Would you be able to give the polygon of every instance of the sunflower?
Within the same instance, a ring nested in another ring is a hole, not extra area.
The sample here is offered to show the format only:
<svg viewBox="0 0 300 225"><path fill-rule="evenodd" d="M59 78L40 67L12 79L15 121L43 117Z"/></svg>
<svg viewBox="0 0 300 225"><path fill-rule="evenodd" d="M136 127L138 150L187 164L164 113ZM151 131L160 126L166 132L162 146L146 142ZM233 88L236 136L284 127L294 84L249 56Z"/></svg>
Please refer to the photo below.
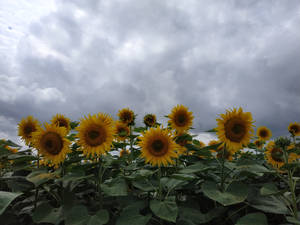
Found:
<svg viewBox="0 0 300 225"><path fill-rule="evenodd" d="M278 169L284 165L284 153L280 147L276 146L274 141L271 141L267 144L266 149L265 156L268 163L270 163L273 167L278 168Z"/></svg>
<svg viewBox="0 0 300 225"><path fill-rule="evenodd" d="M78 132L77 137L79 138L78 143L80 145L84 155L94 157L95 155L99 156L109 151L113 140L114 139L115 129L112 118L108 114L99 113L93 116L89 115L81 120L79 126L75 128Z"/></svg>
<svg viewBox="0 0 300 225"><path fill-rule="evenodd" d="M223 145L222 147L218 147L217 152L217 153L216 157L219 158L224 158L225 160L232 161L233 159L233 153L230 151L226 149L224 149Z"/></svg>
<svg viewBox="0 0 300 225"><path fill-rule="evenodd" d="M186 144L190 144L192 142L188 140L183 138L176 138L176 142L178 145L178 146L177 150L179 155L184 154L189 150L185 147Z"/></svg>
<svg viewBox="0 0 300 225"><path fill-rule="evenodd" d="M176 151L178 149L178 145L176 144L168 130L159 127L155 128L151 128L142 135L144 136L140 137L140 141L141 140L138 144L141 148L141 157L145 158L146 163L150 163L154 166L168 165L168 163L172 164L175 162L171 159L174 158L178 158L178 155Z"/></svg>
<svg viewBox="0 0 300 225"><path fill-rule="evenodd" d="M236 109L235 108L231 111L227 110L225 114L220 115L221 118L216 119L218 123L217 134L220 140L221 141L226 144L226 148L230 150L235 152L243 147L243 145L247 145L250 141L253 131L252 125L253 126L252 116L250 112L243 112L242 108Z"/></svg>
<svg viewBox="0 0 300 225"><path fill-rule="evenodd" d="M121 121L126 124L129 125L134 125L135 116L133 111L128 108L125 108L121 110L120 109L118 114L120 121Z"/></svg>
<svg viewBox="0 0 300 225"><path fill-rule="evenodd" d="M57 126L66 128L68 134L71 129L70 123L70 119L61 114L57 114L52 118L51 123L52 124Z"/></svg>
<svg viewBox="0 0 300 225"><path fill-rule="evenodd" d="M199 147L202 148L206 146L206 144L204 142L200 141L199 142Z"/></svg>
<svg viewBox="0 0 300 225"><path fill-rule="evenodd" d="M220 143L221 142L216 140L212 140L208 143L208 147L209 146L215 145Z"/></svg>
<svg viewBox="0 0 300 225"><path fill-rule="evenodd" d="M263 146L264 142L258 139L259 140L255 140L254 143L254 144L257 148L261 148Z"/></svg>
<svg viewBox="0 0 300 225"><path fill-rule="evenodd" d="M116 140L120 141L124 141L129 134L130 134L130 130L128 126L126 126L128 125L119 121L118 120L115 124L116 130Z"/></svg>
<svg viewBox="0 0 300 225"><path fill-rule="evenodd" d="M188 130L192 126L192 122L194 117L192 114L194 113L188 111L188 108L182 105L177 105L177 106L173 108L170 115L168 115L168 117L170 120L168 122L172 128L176 130L178 133L182 133Z"/></svg>
<svg viewBox="0 0 300 225"><path fill-rule="evenodd" d="M41 127L39 121L37 120L32 116L28 116L27 118L21 120L19 124L18 125L18 134L21 138L21 139L25 141L26 145L30 145L32 142L32 133L36 131Z"/></svg>
<svg viewBox="0 0 300 225"><path fill-rule="evenodd" d="M65 158L67 153L70 152L70 147L69 149L70 142L66 137L65 139L66 133L66 129L61 127L57 127L56 125L52 125L47 123L45 123L45 129L41 128L40 128L35 132L33 134L33 141L34 147L38 149L39 153L41 153L44 157L44 159L52 162L52 164L57 165L62 162L63 162Z"/></svg>
<svg viewBox="0 0 300 225"><path fill-rule="evenodd" d="M123 149L120 151L120 157L124 157L125 155L129 155L130 154L129 150Z"/></svg>
<svg viewBox="0 0 300 225"><path fill-rule="evenodd" d="M292 123L290 123L290 125L288 127L289 132L294 136L300 136L300 124L296 122Z"/></svg>
<svg viewBox="0 0 300 225"><path fill-rule="evenodd" d="M144 116L144 124L149 127L154 127L156 123L156 116L153 114L148 114Z"/></svg>
<svg viewBox="0 0 300 225"><path fill-rule="evenodd" d="M262 126L263 127L259 127L257 130L257 136L258 136L260 140L265 141L270 139L272 135L272 134L271 130L266 127Z"/></svg>

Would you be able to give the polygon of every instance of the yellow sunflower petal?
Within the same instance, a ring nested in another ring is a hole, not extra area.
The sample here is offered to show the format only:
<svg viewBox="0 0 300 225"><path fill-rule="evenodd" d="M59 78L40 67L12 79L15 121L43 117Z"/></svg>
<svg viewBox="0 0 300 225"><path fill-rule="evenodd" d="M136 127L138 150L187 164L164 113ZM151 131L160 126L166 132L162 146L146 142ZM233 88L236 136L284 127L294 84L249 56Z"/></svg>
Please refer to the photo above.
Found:
<svg viewBox="0 0 300 225"><path fill-rule="evenodd" d="M263 127L259 127L257 130L257 136L258 136L260 140L265 141L270 139L272 135L272 134L271 130L266 127L262 126Z"/></svg>
<svg viewBox="0 0 300 225"><path fill-rule="evenodd" d="M69 132L71 128L70 123L70 119L61 114L57 114L52 118L51 123L52 124L60 127L64 127L67 131L67 133Z"/></svg>
<svg viewBox="0 0 300 225"><path fill-rule="evenodd" d="M177 105L177 106L173 108L170 115L168 115L169 120L168 122L172 128L176 130L178 133L182 133L186 131L191 128L192 124L194 118L193 113L188 111L188 108L182 105Z"/></svg>
<svg viewBox="0 0 300 225"><path fill-rule="evenodd" d="M38 120L36 119L32 116L28 116L27 118L21 120L19 124L18 125L18 134L21 138L21 139L25 141L26 145L30 145L32 142L32 133L38 130L41 126Z"/></svg>

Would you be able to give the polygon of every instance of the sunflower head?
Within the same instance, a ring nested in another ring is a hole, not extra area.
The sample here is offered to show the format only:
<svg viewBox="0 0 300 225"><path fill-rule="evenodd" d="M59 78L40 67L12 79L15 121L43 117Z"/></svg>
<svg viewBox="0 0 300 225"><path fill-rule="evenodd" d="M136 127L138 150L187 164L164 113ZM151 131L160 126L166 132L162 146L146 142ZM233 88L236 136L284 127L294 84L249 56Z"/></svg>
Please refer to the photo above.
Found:
<svg viewBox="0 0 300 225"><path fill-rule="evenodd" d="M116 139L119 141L123 141L127 138L130 133L130 130L127 124L123 123L119 121L118 120L115 124L116 134Z"/></svg>
<svg viewBox="0 0 300 225"><path fill-rule="evenodd" d="M156 116L153 114L148 114L144 116L144 124L148 127L154 127L157 121L156 120Z"/></svg>
<svg viewBox="0 0 300 225"><path fill-rule="evenodd" d="M290 123L290 125L288 127L289 132L294 136L300 136L300 124L296 122L292 123Z"/></svg>
<svg viewBox="0 0 300 225"><path fill-rule="evenodd" d="M142 135L144 136L140 137L140 141L141 140L138 144L141 148L141 157L145 158L146 163L150 163L154 166L159 166L163 165L165 166L169 164L173 164L174 162L172 158L178 158L177 150L178 148L177 144L176 144L168 130L159 127L155 128L151 128Z"/></svg>
<svg viewBox="0 0 300 225"><path fill-rule="evenodd" d="M123 157L130 154L129 150L123 149L120 151L120 157Z"/></svg>
<svg viewBox="0 0 300 225"><path fill-rule="evenodd" d="M255 140L254 143L254 144L257 148L261 148L263 146L264 142L264 141L257 139L259 140Z"/></svg>
<svg viewBox="0 0 300 225"><path fill-rule="evenodd" d="M191 128L194 116L193 117L193 113L188 111L188 108L182 105L178 105L172 109L171 114L168 115L169 120L168 122L172 128L176 130L178 133L182 133L186 131Z"/></svg>
<svg viewBox="0 0 300 225"><path fill-rule="evenodd" d="M263 127L259 127L257 130L257 136L258 136L260 140L265 141L270 139L272 135L272 134L271 130L266 127L262 126Z"/></svg>
<svg viewBox="0 0 300 225"><path fill-rule="evenodd" d="M219 158L224 158L225 160L232 161L233 159L233 153L225 148L224 147L222 144L221 146L219 146L217 150L217 154L216 157Z"/></svg>
<svg viewBox="0 0 300 225"><path fill-rule="evenodd" d="M38 130L41 126L38 120L36 120L33 116L29 116L26 118L21 120L19 124L18 125L18 134L21 138L21 139L25 141L26 145L30 145L32 142L32 133Z"/></svg>
<svg viewBox="0 0 300 225"><path fill-rule="evenodd" d="M128 108L123 108L125 109L119 110L118 117L119 115L119 120L124 123L131 126L132 125L134 125L135 115L133 111Z"/></svg>
<svg viewBox="0 0 300 225"><path fill-rule="evenodd" d="M75 128L78 132L77 137L79 138L78 143L81 147L83 154L89 157L99 156L109 151L113 141L115 133L115 129L112 118L108 114L99 113L92 116L90 115L81 119L79 126Z"/></svg>
<svg viewBox="0 0 300 225"><path fill-rule="evenodd" d="M188 138L187 139L185 135L186 135L188 134L183 134L181 135L180 135L175 138L175 142L176 142L178 146L177 150L179 155L181 155L187 153L188 149L184 146L191 143L191 142Z"/></svg>
<svg viewBox="0 0 300 225"><path fill-rule="evenodd" d="M267 161L274 167L278 169L284 165L284 153L282 149L280 147L276 146L274 141L271 141L267 144L266 149L265 156Z"/></svg>
<svg viewBox="0 0 300 225"><path fill-rule="evenodd" d="M66 129L61 127L57 127L56 125L52 125L47 123L45 123L45 128L40 128L35 132L33 134L33 143L35 147L39 152L39 153L43 155L45 159L52 162L52 164L57 165L62 162L63 162L65 158L67 153L70 152L69 145L70 145L70 141L69 140L65 138L66 134Z"/></svg>
<svg viewBox="0 0 300 225"><path fill-rule="evenodd" d="M51 124L55 125L59 127L63 127L67 130L67 134L69 132L71 128L70 123L70 119L66 117L65 116L60 114L57 114L52 118L51 123Z"/></svg>
<svg viewBox="0 0 300 225"><path fill-rule="evenodd" d="M225 114L220 114L220 118L216 119L218 124L217 130L217 134L221 142L225 143L227 148L231 151L236 151L240 149L245 145L249 143L254 131L253 130L253 126L252 116L250 112L243 112L242 108L237 109L235 108L231 111L227 110Z"/></svg>

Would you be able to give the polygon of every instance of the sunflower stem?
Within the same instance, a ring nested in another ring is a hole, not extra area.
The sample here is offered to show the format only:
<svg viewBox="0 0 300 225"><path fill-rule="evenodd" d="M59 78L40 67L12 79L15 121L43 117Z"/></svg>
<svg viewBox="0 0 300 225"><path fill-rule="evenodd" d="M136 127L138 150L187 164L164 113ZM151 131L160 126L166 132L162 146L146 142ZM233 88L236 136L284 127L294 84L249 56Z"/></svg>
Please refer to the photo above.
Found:
<svg viewBox="0 0 300 225"><path fill-rule="evenodd" d="M290 167L289 169L288 167L288 185L291 193L292 201L292 208L293 208L292 212L295 219L298 220L298 216L297 199L295 193L296 181L293 180L293 174ZM284 159L286 165L288 162L288 157L289 157L285 146L283 149L284 155Z"/></svg>
<svg viewBox="0 0 300 225"><path fill-rule="evenodd" d="M158 196L160 201L162 201L162 191L161 178L162 172L161 171L161 167L159 166L158 172L159 186L159 193L158 191L159 196Z"/></svg>
<svg viewBox="0 0 300 225"><path fill-rule="evenodd" d="M36 187L35 194L34 207L34 211L36 209L38 196L39 189L40 188ZM39 152L37 155L37 169L39 169L39 159L40 161Z"/></svg>
<svg viewBox="0 0 300 225"><path fill-rule="evenodd" d="M225 190L225 183L224 168L225 159L224 161L225 154L226 146L225 144L222 152L222 156L221 169L221 189L223 193Z"/></svg>
<svg viewBox="0 0 300 225"><path fill-rule="evenodd" d="M103 207L103 199L101 187L102 182L103 170L103 164L100 156L98 160L99 166L98 172L97 176L98 174L97 181L98 179L97 186L97 190L99 194L100 209L104 208Z"/></svg>

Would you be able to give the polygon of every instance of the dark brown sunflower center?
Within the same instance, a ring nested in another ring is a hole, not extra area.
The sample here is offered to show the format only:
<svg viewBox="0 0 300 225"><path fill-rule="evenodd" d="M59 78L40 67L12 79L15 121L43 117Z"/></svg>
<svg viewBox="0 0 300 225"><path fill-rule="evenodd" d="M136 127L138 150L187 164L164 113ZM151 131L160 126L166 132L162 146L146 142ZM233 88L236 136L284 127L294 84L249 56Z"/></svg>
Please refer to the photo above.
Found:
<svg viewBox="0 0 300 225"><path fill-rule="evenodd" d="M264 138L268 136L268 131L264 129L262 130L260 130L259 135L260 137Z"/></svg>
<svg viewBox="0 0 300 225"><path fill-rule="evenodd" d="M85 135L85 140L87 145L89 145L93 147L101 145L106 139L106 132L104 128L99 126L94 126L96 127L90 127L92 128L88 129Z"/></svg>
<svg viewBox="0 0 300 225"><path fill-rule="evenodd" d="M161 156L165 155L167 151L167 147L163 141L159 139L158 140L154 140L151 144L151 154L155 156Z"/></svg>
<svg viewBox="0 0 300 225"><path fill-rule="evenodd" d="M182 114L178 114L176 117L176 124L179 126L185 126L186 124L187 118L185 114L181 113Z"/></svg>
<svg viewBox="0 0 300 225"><path fill-rule="evenodd" d="M118 127L118 135L121 137L125 137L127 135L127 131L124 127L120 127L119 129Z"/></svg>
<svg viewBox="0 0 300 225"><path fill-rule="evenodd" d="M48 132L42 137L41 141L43 149L48 153L52 155L56 155L60 153L63 147L63 141L60 135L56 133L52 132Z"/></svg>
<svg viewBox="0 0 300 225"><path fill-rule="evenodd" d="M62 119L61 119L57 121L58 126L60 127L64 127L68 128L68 124L67 121L66 121Z"/></svg>
<svg viewBox="0 0 300 225"><path fill-rule="evenodd" d="M298 133L300 130L299 131L300 127L296 125L292 125L290 128L291 132Z"/></svg>
<svg viewBox="0 0 300 225"><path fill-rule="evenodd" d="M241 142L246 133L246 128L244 123L238 119L233 118L233 119L228 120L225 124L225 133L226 139L227 137L230 141L237 142Z"/></svg>
<svg viewBox="0 0 300 225"><path fill-rule="evenodd" d="M272 148L271 155L272 159L277 162L284 162L283 158L283 154L282 150L278 148L274 148L273 150Z"/></svg>
<svg viewBox="0 0 300 225"><path fill-rule="evenodd" d="M146 120L144 121L147 126L153 126L155 122L154 118L151 116L148 117L144 119Z"/></svg>
<svg viewBox="0 0 300 225"><path fill-rule="evenodd" d="M24 132L26 136L30 137L32 132L36 131L36 129L34 125L33 124L29 124L24 127Z"/></svg>
<svg viewBox="0 0 300 225"><path fill-rule="evenodd" d="M132 114L129 112L124 112L121 117L121 120L124 122L131 122L132 118Z"/></svg>

